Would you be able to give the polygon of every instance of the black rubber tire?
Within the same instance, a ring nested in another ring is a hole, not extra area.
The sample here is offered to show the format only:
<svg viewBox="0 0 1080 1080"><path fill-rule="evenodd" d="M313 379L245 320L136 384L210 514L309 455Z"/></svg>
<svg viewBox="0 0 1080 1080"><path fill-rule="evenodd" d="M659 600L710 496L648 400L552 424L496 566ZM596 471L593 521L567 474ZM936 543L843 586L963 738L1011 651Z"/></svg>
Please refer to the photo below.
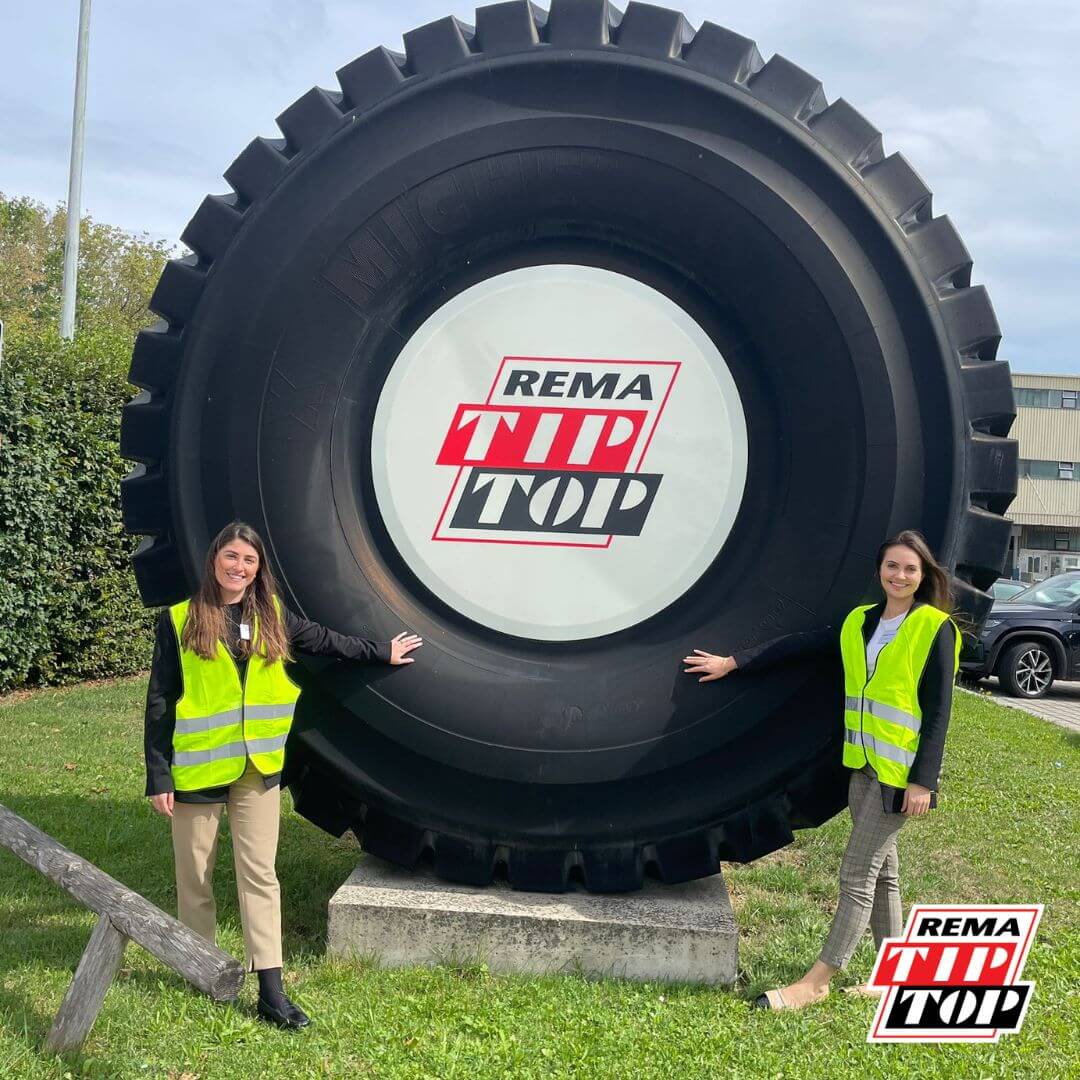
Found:
<svg viewBox="0 0 1080 1080"><path fill-rule="evenodd" d="M1045 696L1052 686L1056 675L1053 656L1045 644L1035 641L1024 641L1009 646L1002 654L996 666L996 672L1001 684L1010 696L1023 699L1034 700ZM1032 668L1030 676L1025 677L1021 670L1022 665ZM1048 676L1044 685L1042 680Z"/></svg>
<svg viewBox="0 0 1080 1080"><path fill-rule="evenodd" d="M948 219L932 217L930 192L901 156L883 154L881 135L843 100L827 103L819 82L780 56L764 62L751 41L710 23L694 32L679 13L632 2L623 15L601 0L555 0L549 14L518 0L479 9L475 29L448 17L405 35L405 56L377 48L339 71L340 93L313 89L278 117L283 140L255 139L226 172L232 193L206 198L182 237L195 254L168 264L151 302L165 322L138 337L130 379L145 390L124 409L121 452L140 463L122 485L126 529L149 536L132 560L144 602L163 605L190 594L213 532L240 516L265 535L292 605L344 632L384 638L406 625L427 639L417 663L406 671L304 660L295 673L305 688L289 750L289 783L300 812L335 835L351 827L368 850L406 866L428 857L445 878L483 883L504 869L514 887L561 891L574 876L596 891L636 889L648 871L673 882L714 873L719 859L750 861L791 841L793 828L818 825L843 808L838 671L802 667L702 686L681 674L678 659L695 646L728 651L774 635L838 621L872 586L876 545L896 527L919 526L955 575L960 606L978 624L1004 560L1017 467L1009 368L994 358L1000 334L984 288L970 285L971 260ZM618 269L678 301L723 348L748 416L750 462L744 503L722 554L680 600L633 628L577 643L540 642L491 632L448 608L422 586L393 548L372 497L368 456L373 406L403 338L443 301L492 273L554 260Z"/></svg>

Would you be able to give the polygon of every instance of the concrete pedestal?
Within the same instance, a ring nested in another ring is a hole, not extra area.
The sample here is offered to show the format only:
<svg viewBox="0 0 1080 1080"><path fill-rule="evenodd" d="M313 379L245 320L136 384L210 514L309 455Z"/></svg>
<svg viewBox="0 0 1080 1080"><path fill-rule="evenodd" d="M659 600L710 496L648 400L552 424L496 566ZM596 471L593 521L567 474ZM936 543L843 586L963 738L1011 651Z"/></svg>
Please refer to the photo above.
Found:
<svg viewBox="0 0 1080 1080"><path fill-rule="evenodd" d="M337 956L369 956L389 967L446 961L487 963L492 971L543 973L574 971L639 980L663 980L731 985L737 971L737 932L726 887L721 875L681 885L665 886L650 881L640 893L597 895L581 891L555 895L517 892L502 884L482 888L451 884L426 873L412 873L367 856L329 902L328 951Z"/></svg>

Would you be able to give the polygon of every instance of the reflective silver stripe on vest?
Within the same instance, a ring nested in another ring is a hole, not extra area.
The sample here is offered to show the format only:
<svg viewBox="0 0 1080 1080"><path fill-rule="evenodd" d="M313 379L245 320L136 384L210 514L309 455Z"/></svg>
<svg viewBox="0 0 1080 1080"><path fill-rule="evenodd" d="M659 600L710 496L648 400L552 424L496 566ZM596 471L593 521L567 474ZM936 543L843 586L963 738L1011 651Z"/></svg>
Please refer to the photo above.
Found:
<svg viewBox="0 0 1080 1080"><path fill-rule="evenodd" d="M256 754L271 753L283 749L287 740L287 733L270 738L251 740L247 741L247 746L249 754Z"/></svg>
<svg viewBox="0 0 1080 1080"><path fill-rule="evenodd" d="M247 705L244 710L235 709L207 716L177 719L175 727L176 734L193 734L241 723L243 716L253 720L276 719L289 719L294 715L295 707L292 703L271 705Z"/></svg>
<svg viewBox="0 0 1080 1080"><path fill-rule="evenodd" d="M177 718L175 728L175 734L194 734L232 725L240 725L242 718L242 710L238 708L207 716L186 718Z"/></svg>
<svg viewBox="0 0 1080 1080"><path fill-rule="evenodd" d="M871 751L878 756L909 767L913 764L916 756L915 752L907 751L901 748L874 738L871 734L850 729L845 729L845 740L849 743Z"/></svg>
<svg viewBox="0 0 1080 1080"><path fill-rule="evenodd" d="M250 754L270 753L284 748L287 738L286 734L271 738L235 742L203 751L174 751L173 765L180 767L200 765L227 759L244 757Z"/></svg>
<svg viewBox="0 0 1080 1080"><path fill-rule="evenodd" d="M904 727L918 735L921 728L921 720L914 716L898 708L868 699L864 699L863 712ZM845 696L845 710L860 712L860 699L856 697Z"/></svg>
<svg viewBox="0 0 1080 1080"><path fill-rule="evenodd" d="M244 711L247 719L282 719L291 718L295 711L295 703L283 703L285 704L262 705L246 705Z"/></svg>

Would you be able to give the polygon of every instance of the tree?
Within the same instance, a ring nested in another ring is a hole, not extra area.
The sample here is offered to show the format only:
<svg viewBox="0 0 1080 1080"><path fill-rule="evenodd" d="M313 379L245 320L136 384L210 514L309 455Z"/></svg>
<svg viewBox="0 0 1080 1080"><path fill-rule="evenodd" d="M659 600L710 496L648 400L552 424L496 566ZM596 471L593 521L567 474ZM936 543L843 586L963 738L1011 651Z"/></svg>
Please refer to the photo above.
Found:
<svg viewBox="0 0 1080 1080"><path fill-rule="evenodd" d="M5 322L4 364L0 376L0 688L130 673L147 664L151 617L142 610L128 561L136 541L123 533L119 503L119 481L128 468L118 448L120 412L132 389L126 377L136 331L154 320L146 305L168 253L166 244L82 219L75 340L64 342L59 334L65 214L32 201L0 195L0 316Z"/></svg>
<svg viewBox="0 0 1080 1080"><path fill-rule="evenodd" d="M4 321L9 341L30 337L49 338L49 331L58 325L62 294L62 274L66 212L62 205L51 211L28 198L9 198L0 192L0 316ZM76 317L76 333L125 335L130 342L136 332L154 320L146 305L170 251L168 244L84 217L81 222Z"/></svg>

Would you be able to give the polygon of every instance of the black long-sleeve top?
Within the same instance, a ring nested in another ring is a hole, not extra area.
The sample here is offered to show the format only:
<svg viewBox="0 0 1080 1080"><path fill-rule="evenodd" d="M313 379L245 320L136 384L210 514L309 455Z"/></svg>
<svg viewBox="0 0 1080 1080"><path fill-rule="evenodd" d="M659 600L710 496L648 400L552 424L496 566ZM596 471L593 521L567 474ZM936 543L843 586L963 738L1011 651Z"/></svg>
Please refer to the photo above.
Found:
<svg viewBox="0 0 1080 1080"><path fill-rule="evenodd" d="M174 791L171 773L172 742L175 725L175 709L182 692L182 678L176 633L168 609L161 612L157 623L151 670L146 699L144 744L147 775L146 796ZM352 660L390 662L391 643L377 643L364 638L340 634L295 614L283 605L282 610L285 629L292 651ZM248 659L237 655L242 603L226 606L226 646L236 661L242 682ZM194 803L220 803L228 800L228 786L175 793L176 801ZM264 777L265 788L280 784L280 772Z"/></svg>
<svg viewBox="0 0 1080 1080"><path fill-rule="evenodd" d="M908 781L934 791L939 790L945 739L951 712L954 675L956 632L952 620L945 620L935 637L918 689L918 697L922 718L918 751L909 773ZM733 654L738 671L757 672L786 663L840 654L840 629L831 627L787 635ZM881 617L883 605L879 604L866 612L862 629L864 643L868 643Z"/></svg>

